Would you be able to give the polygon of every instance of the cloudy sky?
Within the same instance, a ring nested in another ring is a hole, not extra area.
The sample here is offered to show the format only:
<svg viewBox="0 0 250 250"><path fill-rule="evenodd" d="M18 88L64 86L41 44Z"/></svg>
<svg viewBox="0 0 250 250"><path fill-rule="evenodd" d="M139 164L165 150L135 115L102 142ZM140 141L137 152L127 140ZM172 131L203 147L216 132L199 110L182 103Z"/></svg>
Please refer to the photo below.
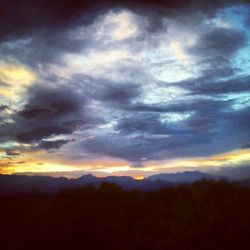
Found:
<svg viewBox="0 0 250 250"><path fill-rule="evenodd" d="M250 162L250 5L243 1L215 1L214 5L206 1L148 1L138 0L108 1L40 0L35 1L21 0L0 1L0 173L41 173L74 177L87 173L98 175L117 175L146 176L161 172L172 172L197 169L213 171L222 168L246 169Z"/></svg>

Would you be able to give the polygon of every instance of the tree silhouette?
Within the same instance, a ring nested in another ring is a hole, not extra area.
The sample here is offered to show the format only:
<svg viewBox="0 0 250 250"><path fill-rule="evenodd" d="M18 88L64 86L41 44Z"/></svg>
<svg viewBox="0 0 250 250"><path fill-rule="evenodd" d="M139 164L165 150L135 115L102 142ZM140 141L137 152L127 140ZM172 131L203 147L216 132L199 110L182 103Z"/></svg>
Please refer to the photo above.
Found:
<svg viewBox="0 0 250 250"><path fill-rule="evenodd" d="M250 230L250 189L224 181L217 181L203 180L190 185L183 185L151 192L125 191L117 185L109 183L104 183L98 188L91 186L60 190L57 194L45 194L37 193L0 195L0 214L1 230L0 235L1 249L114 249L118 250L129 249L154 249L158 250L165 249L183 249L187 250L202 249L245 249L244 246L248 241Z"/></svg>

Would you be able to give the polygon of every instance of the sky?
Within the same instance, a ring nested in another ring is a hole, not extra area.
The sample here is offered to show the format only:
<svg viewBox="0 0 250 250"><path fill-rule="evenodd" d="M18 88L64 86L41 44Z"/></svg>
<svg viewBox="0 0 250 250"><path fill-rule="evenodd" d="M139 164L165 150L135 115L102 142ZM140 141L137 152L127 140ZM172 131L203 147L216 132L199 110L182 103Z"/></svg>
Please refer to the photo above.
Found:
<svg viewBox="0 0 250 250"><path fill-rule="evenodd" d="M129 175L137 178L158 173L198 170L217 172L245 177L250 175L250 5L245 1L201 1L135 0L109 1L43 0L32 1L26 0L0 1L0 174L43 174L57 176L75 177L90 173L98 176L115 175Z"/></svg>

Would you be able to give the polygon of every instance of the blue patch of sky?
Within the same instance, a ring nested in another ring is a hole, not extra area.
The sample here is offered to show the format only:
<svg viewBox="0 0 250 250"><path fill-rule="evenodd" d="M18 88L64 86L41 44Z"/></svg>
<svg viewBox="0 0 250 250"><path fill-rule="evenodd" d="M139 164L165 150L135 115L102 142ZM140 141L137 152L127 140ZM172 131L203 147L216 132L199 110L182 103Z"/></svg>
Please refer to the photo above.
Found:
<svg viewBox="0 0 250 250"><path fill-rule="evenodd" d="M238 5L230 7L222 11L223 13L234 27L242 31L246 34L247 38L247 43L245 47L239 50L239 51L235 57L232 61L233 65L237 68L239 69L239 73L245 75L249 75L250 73L250 30L246 25L246 19L250 13L250 5Z"/></svg>
<svg viewBox="0 0 250 250"><path fill-rule="evenodd" d="M245 33L247 40L246 46L239 50L235 56L231 61L232 66L238 70L238 75L245 76L250 75L250 31L249 27L246 27L246 19L250 13L250 5L236 5L224 9L219 12L213 21L214 25L219 25L225 28L231 28L236 29ZM250 91L246 91L241 93L232 93L228 94L218 95L218 99L225 100L225 101L230 100L232 101L231 110L237 111L246 108L250 106Z"/></svg>

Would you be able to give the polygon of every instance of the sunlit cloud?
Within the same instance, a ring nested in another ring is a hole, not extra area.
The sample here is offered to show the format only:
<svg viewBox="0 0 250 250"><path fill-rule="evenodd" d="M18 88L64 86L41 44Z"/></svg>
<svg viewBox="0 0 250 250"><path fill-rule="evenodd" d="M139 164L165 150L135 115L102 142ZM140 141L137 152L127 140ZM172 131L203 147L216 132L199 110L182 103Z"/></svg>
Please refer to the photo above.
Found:
<svg viewBox="0 0 250 250"><path fill-rule="evenodd" d="M192 113L179 113L169 112L167 113L163 113L160 115L160 119L162 123L174 122L178 122L186 119L192 115Z"/></svg>
<svg viewBox="0 0 250 250"><path fill-rule="evenodd" d="M22 91L34 82L37 78L36 74L30 69L22 65L8 64L9 63L0 62L0 81L7 85L0 87L0 94L11 99L17 98L19 94L20 95Z"/></svg>
<svg viewBox="0 0 250 250"><path fill-rule="evenodd" d="M158 171L163 171L169 169L179 169L186 170L190 168L196 168L201 170L203 169L220 167L237 166L241 165L248 164L250 163L250 150L248 149L243 149L239 150L236 150L229 152L221 154L204 157L189 158L179 159L169 160L164 163L158 162L154 162L152 166L150 162L147 165Z"/></svg>
<svg viewBox="0 0 250 250"><path fill-rule="evenodd" d="M37 162L33 163L29 163L23 162L24 163L18 162L20 163L16 165L10 164L11 163L6 164L6 168L3 163L1 168L2 168L0 173L3 174L11 174L26 173L30 173L34 174L38 173L63 172L67 172L76 171L79 169L71 165L67 165L51 163L41 163Z"/></svg>
<svg viewBox="0 0 250 250"><path fill-rule="evenodd" d="M198 35L194 33L179 32L184 28L178 25L170 23L168 28L165 29L166 34L162 34L155 38L160 40L159 45L147 53L147 59L149 63L145 64L148 70L156 79L163 81L170 82L175 82L199 76L201 68L196 64L200 60L198 57L191 54L187 52L187 49L195 45Z"/></svg>
<svg viewBox="0 0 250 250"><path fill-rule="evenodd" d="M181 43L178 41L172 41L170 44L170 48L173 49L174 52L177 59L182 60L186 59L187 57L187 56L184 51L182 45L181 47Z"/></svg>
<svg viewBox="0 0 250 250"><path fill-rule="evenodd" d="M114 12L109 12L104 18L100 20L100 23L97 23L97 29L96 36L98 40L106 37L110 39L112 41L119 41L130 38L134 37L139 34L139 30L136 21L136 16L131 13L131 12L123 10L124 11Z"/></svg>

